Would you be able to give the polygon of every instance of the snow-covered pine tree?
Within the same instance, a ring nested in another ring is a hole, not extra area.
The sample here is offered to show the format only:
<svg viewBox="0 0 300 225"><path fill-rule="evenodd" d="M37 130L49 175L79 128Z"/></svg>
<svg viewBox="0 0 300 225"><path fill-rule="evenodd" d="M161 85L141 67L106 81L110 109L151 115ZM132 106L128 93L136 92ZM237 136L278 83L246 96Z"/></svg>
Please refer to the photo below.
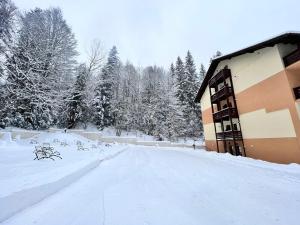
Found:
<svg viewBox="0 0 300 225"><path fill-rule="evenodd" d="M9 94L5 88L6 79L5 70L5 55L10 53L6 51L11 44L12 40L12 36L14 28L14 20L17 9L13 3L9 0L1 0L0 3L0 128L4 128L8 120L7 116L9 115L9 100L8 98Z"/></svg>
<svg viewBox="0 0 300 225"><path fill-rule="evenodd" d="M86 87L88 76L88 69L87 69L85 64L82 64L78 66L77 71L76 81L74 85L73 91L71 96L68 100L67 105L67 113L68 111L67 118L67 126L69 129L74 127L80 123L86 124L87 118L87 114L88 108L86 102Z"/></svg>
<svg viewBox="0 0 300 225"><path fill-rule="evenodd" d="M176 96L180 104L186 104L186 98L187 98L185 94L186 94L186 77L184 66L184 64L180 57L178 57L176 63L175 69L176 85Z"/></svg>
<svg viewBox="0 0 300 225"><path fill-rule="evenodd" d="M171 64L169 73L168 74L168 82L166 90L167 90L165 96L165 104L167 107L167 114L165 124L166 128L166 132L165 136L170 140L174 140L183 135L182 131L184 130L185 126L185 124L182 116L182 112L181 105L176 97L177 90L176 79L175 69L173 65L174 64Z"/></svg>
<svg viewBox="0 0 300 225"><path fill-rule="evenodd" d="M16 45L10 48L11 54L7 57L6 68L7 75L5 88L9 92L10 104L10 125L26 128L35 129L47 128L55 122L59 114L58 111L60 107L64 106L64 98L69 87L70 79L75 62L74 58L77 53L75 49L76 43L74 36L63 18L61 11L57 8L42 10L38 8L25 13L20 19L20 27L18 38Z"/></svg>
<svg viewBox="0 0 300 225"><path fill-rule="evenodd" d="M133 65L129 61L123 66L121 67L119 95L115 102L116 104L114 111L115 115L115 127L117 131L118 135L120 135L122 130L130 131L131 129L135 129L135 130L139 129L138 124L138 106L140 97L139 96L139 75L137 71Z"/></svg>
<svg viewBox="0 0 300 225"><path fill-rule="evenodd" d="M196 137L200 135L201 131L201 127L200 123L201 123L199 115L200 115L200 106L194 102L195 97L197 93L199 86L198 88L197 75L196 70L193 58L190 52L188 50L185 60L185 70L186 86L186 90L185 88L186 94L183 95L186 96L185 104L183 110L183 116L185 117L187 124L187 135L191 137Z"/></svg>
<svg viewBox="0 0 300 225"><path fill-rule="evenodd" d="M204 79L206 74L206 70L203 64L200 65L199 76L199 88L202 83Z"/></svg>
<svg viewBox="0 0 300 225"><path fill-rule="evenodd" d="M211 64L212 60L221 56L222 56L222 54L218 49L215 54L210 58L210 62Z"/></svg>
<svg viewBox="0 0 300 225"><path fill-rule="evenodd" d="M169 73L168 80L169 78L169 86L172 85L170 86L175 86L176 82L176 75L175 68L173 63L171 63Z"/></svg>
<svg viewBox="0 0 300 225"><path fill-rule="evenodd" d="M187 88L186 90L185 88L186 93L186 97L185 101L188 103L191 108L194 108L195 106L194 98L198 88L197 85L197 76L196 69L193 58L190 52L191 51L188 51L185 60L185 79L186 77L185 84Z"/></svg>
<svg viewBox="0 0 300 225"><path fill-rule="evenodd" d="M0 3L0 56L5 51L6 47L11 41L13 31L14 23L14 19L17 9L13 2L9 0L1 0Z"/></svg>
<svg viewBox="0 0 300 225"><path fill-rule="evenodd" d="M171 89L170 92L168 92L166 96L167 98L165 104L167 107L167 114L165 124L166 129L166 133L165 136L170 140L175 140L179 137L180 137L184 136L185 132L185 121L183 118L182 112L180 104L179 104L174 92Z"/></svg>
<svg viewBox="0 0 300 225"><path fill-rule="evenodd" d="M92 100L93 116L93 122L97 127L98 129L102 130L104 127L104 118L103 120L104 115L104 111L102 103L102 99L101 84L101 78L100 73L97 77L96 84L94 91L94 99Z"/></svg>
<svg viewBox="0 0 300 225"><path fill-rule="evenodd" d="M156 85L156 97L153 102L153 106L152 106L154 110L153 119L154 126L153 135L156 137L160 140L161 140L165 137L169 136L167 121L167 116L168 118L170 108L170 104L167 91L167 87L163 79L159 79Z"/></svg>
<svg viewBox="0 0 300 225"><path fill-rule="evenodd" d="M206 70L203 64L200 65L199 78L198 89L199 89L203 82L206 74ZM202 118L201 120L202 116L201 106L199 103L199 117L201 122L200 125L200 129L203 133L203 129Z"/></svg>
<svg viewBox="0 0 300 225"><path fill-rule="evenodd" d="M107 62L103 68L98 84L95 89L95 97L94 101L95 113L94 120L97 125L99 129L103 129L105 127L111 126L114 124L113 101L116 97L118 95L119 87L120 63L118 56L117 47L113 46L109 53L108 57Z"/></svg>
<svg viewBox="0 0 300 225"><path fill-rule="evenodd" d="M149 135L158 135L160 131L159 126L163 126L164 121L160 119L162 115L161 116L159 111L164 111L164 109L159 106L163 93L161 92L162 88L162 82L164 74L164 70L156 66L149 66L144 69L141 81L142 81L141 86L142 86L141 95L141 101L139 109L140 114L139 121L140 130L144 132Z"/></svg>

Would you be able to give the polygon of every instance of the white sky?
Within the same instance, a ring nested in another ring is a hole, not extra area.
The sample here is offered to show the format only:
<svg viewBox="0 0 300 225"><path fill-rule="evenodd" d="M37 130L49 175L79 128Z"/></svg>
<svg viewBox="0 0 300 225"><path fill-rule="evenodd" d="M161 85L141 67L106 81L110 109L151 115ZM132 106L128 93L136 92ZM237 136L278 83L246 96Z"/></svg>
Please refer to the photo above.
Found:
<svg viewBox="0 0 300 225"><path fill-rule="evenodd" d="M178 55L184 58L187 50L191 51L199 68L200 63L207 65L211 56L218 50L225 54L250 45L286 31L300 31L299 17L300 13L300 0L218 0L127 0L25 0L13 0L20 10L26 10L36 7L44 8L57 6L61 8L68 23L72 28L78 42L78 49L81 54L79 60L85 61L85 50L94 39L100 39L107 50L116 45L123 63L128 59L136 65L145 66L155 64L168 68L171 62L175 60Z"/></svg>

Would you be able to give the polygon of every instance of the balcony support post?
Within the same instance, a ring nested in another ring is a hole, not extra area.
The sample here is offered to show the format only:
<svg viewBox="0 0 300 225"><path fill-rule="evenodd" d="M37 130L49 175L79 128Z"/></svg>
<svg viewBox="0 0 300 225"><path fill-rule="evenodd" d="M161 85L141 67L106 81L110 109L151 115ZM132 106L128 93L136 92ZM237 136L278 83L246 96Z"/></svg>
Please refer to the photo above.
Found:
<svg viewBox="0 0 300 225"><path fill-rule="evenodd" d="M219 154L219 147L217 135L216 126L214 119L213 117L214 127L216 139L217 151ZM211 92L211 88L209 84L210 99L211 104L212 114L214 114L214 108L212 102L211 96L212 96Z"/></svg>
<svg viewBox="0 0 300 225"><path fill-rule="evenodd" d="M223 117L221 117L220 121L221 125L221 129L223 134L223 145L225 153L227 152L226 149L225 135L224 128ZM222 108L220 102L217 102L218 110L222 110Z"/></svg>
<svg viewBox="0 0 300 225"><path fill-rule="evenodd" d="M235 94L233 85L232 76L229 77L232 89L232 94L234 106L236 109L238 117L237 118L240 130L241 140L242 144L242 148L245 158L246 156L246 152L243 139L242 130L239 118L239 114L238 109L236 102Z"/></svg>

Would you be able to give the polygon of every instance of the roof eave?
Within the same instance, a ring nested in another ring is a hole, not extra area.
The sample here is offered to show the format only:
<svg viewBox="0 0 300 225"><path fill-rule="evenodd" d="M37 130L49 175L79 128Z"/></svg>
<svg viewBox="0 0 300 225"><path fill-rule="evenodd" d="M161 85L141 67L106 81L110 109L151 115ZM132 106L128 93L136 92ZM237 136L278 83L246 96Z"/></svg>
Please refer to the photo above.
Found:
<svg viewBox="0 0 300 225"><path fill-rule="evenodd" d="M224 60L233 58L234 57L248 53L252 53L260 49L273 46L279 43L300 43L300 33L296 32L287 32L266 40L264 41L239 50L229 54L213 59L211 63L204 79L202 83L194 100L197 103L199 103L203 95L208 84L208 82L212 76L219 63L220 62Z"/></svg>

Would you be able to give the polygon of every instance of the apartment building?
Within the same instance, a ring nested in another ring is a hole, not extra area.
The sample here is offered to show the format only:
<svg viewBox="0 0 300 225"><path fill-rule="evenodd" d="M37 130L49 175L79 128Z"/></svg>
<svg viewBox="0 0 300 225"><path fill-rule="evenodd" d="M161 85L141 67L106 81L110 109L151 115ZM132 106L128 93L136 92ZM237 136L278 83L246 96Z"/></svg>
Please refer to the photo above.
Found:
<svg viewBox="0 0 300 225"><path fill-rule="evenodd" d="M300 33L286 33L213 60L208 70L205 78L197 94L195 101L201 103L206 149L219 152L228 152L234 155L238 155L280 163L300 163Z"/></svg>

